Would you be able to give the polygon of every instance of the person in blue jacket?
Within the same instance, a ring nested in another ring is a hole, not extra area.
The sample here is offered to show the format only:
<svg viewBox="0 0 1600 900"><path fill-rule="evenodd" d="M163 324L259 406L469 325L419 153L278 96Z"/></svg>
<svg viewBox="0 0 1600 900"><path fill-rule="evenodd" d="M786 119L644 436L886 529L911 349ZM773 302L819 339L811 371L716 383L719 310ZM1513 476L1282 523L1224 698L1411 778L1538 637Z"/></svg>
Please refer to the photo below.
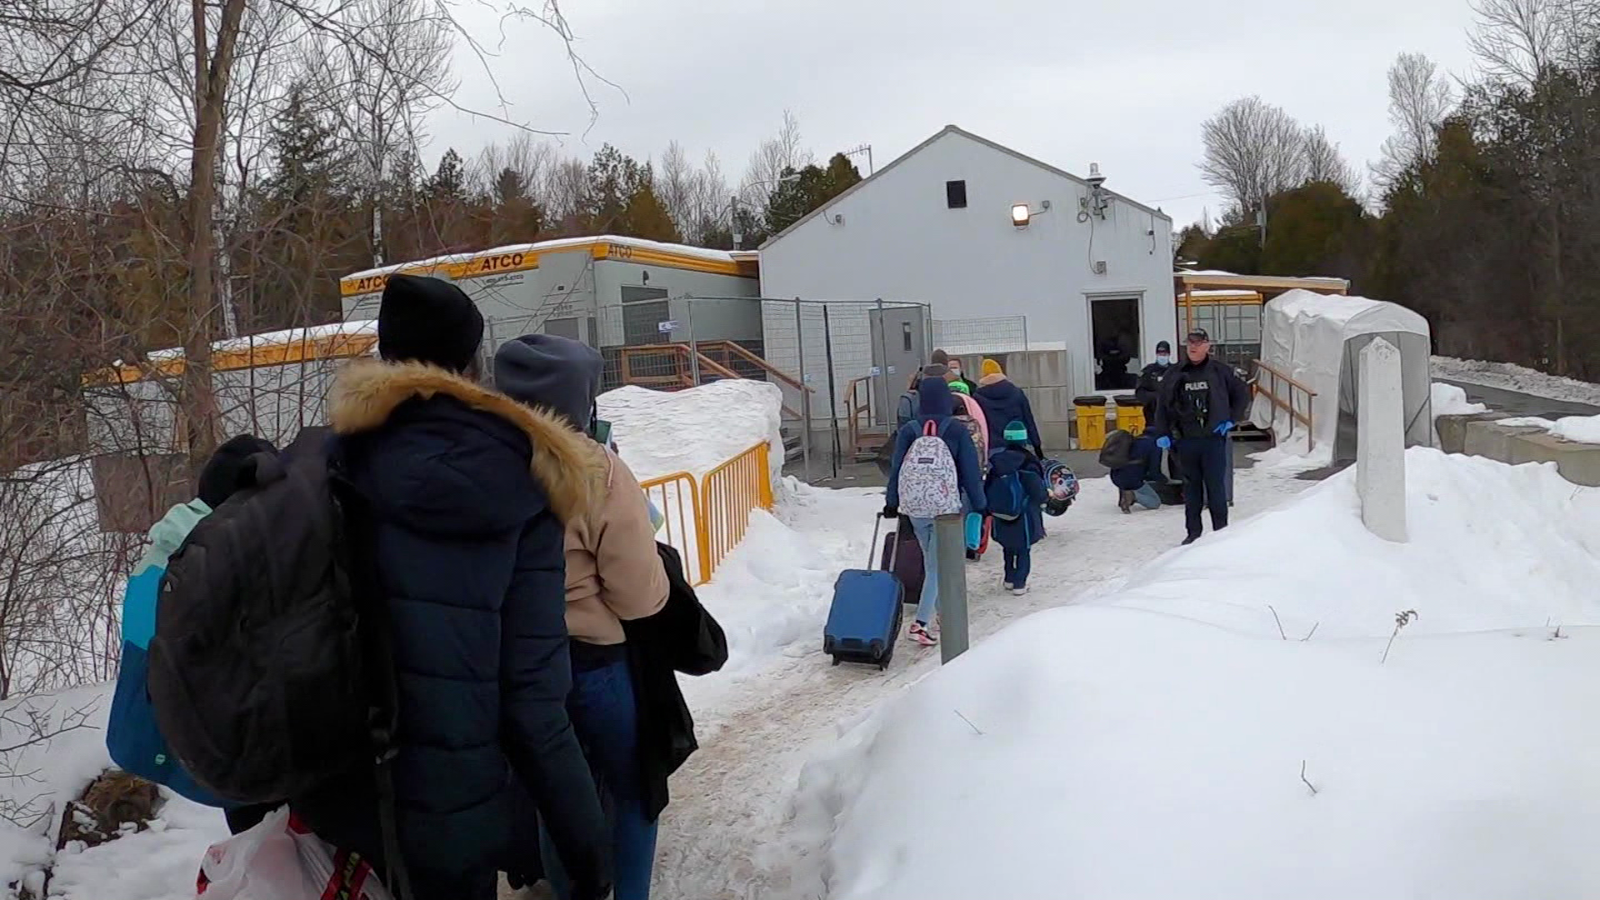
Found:
<svg viewBox="0 0 1600 900"><path fill-rule="evenodd" d="M1008 423L1019 422L1026 428L1028 442L1037 458L1044 459L1045 455L1039 430L1027 396L1017 385L1008 379L997 362L986 358L982 362L980 382L974 396L984 411L989 433L989 445L996 450L1005 444L1004 431Z"/></svg>
<svg viewBox="0 0 1600 900"><path fill-rule="evenodd" d="M991 456L985 491L991 499L992 535L1003 549L1004 586L1018 596L1027 593L1027 583L1031 568L1031 546L1044 536L1042 507L1048 497L1041 460L1028 450L1028 431L1022 423L1013 421L1001 432L1006 443ZM1019 513L1013 518L1004 517L997 512L1003 507L1020 505L1020 510L1012 509L1007 513Z"/></svg>
<svg viewBox="0 0 1600 900"><path fill-rule="evenodd" d="M1160 508L1161 502L1159 494L1151 482L1163 478L1160 462L1162 452L1158 446L1155 438L1145 433L1133 439L1129 453L1129 464L1109 471L1111 482L1119 489L1119 507L1124 514L1130 513L1135 504L1148 509Z"/></svg>
<svg viewBox="0 0 1600 900"><path fill-rule="evenodd" d="M330 396L331 454L365 503L350 536L374 571L362 583L388 607L400 727L393 770L395 824L412 900L493 900L500 870L525 870L514 857L539 853L535 842L513 847L515 789L525 789L548 827L576 900L599 900L612 894L610 842L600 797L565 705L573 686L565 613L565 519L586 514L606 487L585 436L475 381L484 320L469 297L449 281L396 274L387 281L378 315L378 359L348 363L338 374ZM291 807L322 839L367 858L379 872L387 867L376 780L369 764L291 801Z"/></svg>
<svg viewBox="0 0 1600 900"><path fill-rule="evenodd" d="M917 387L919 404L918 417L897 431L887 486L884 519L896 519L899 514L899 474L907 452L929 423L933 423L936 433L949 448L956 468L960 491L965 497L968 511L982 513L987 509L977 450L967 427L953 417L954 401L949 385L942 377L923 377ZM910 521L923 551L924 577L921 598L908 633L908 639L923 646L935 646L938 636L936 618L938 598L937 545L933 518L912 517Z"/></svg>
<svg viewBox="0 0 1600 900"><path fill-rule="evenodd" d="M193 802L210 807L223 807L230 831L236 835L258 823L271 809L263 806L233 807L197 784L179 764L159 730L146 686L149 641L154 637L160 585L168 562L198 523L243 486L242 477L254 454L278 452L269 441L250 435L239 435L222 444L205 465L197 482L197 498L172 507L148 532L149 545L127 583L123 602L121 659L106 731L106 746L113 761L125 771L165 787Z"/></svg>

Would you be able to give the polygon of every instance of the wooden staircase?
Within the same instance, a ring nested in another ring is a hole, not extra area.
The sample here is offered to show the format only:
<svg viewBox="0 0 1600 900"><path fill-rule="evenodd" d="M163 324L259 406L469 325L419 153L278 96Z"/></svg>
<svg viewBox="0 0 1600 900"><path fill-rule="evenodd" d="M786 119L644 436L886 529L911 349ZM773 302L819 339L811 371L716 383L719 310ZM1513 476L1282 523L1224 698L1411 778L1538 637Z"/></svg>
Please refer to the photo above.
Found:
<svg viewBox="0 0 1600 900"><path fill-rule="evenodd" d="M669 343L631 346L616 348L621 383L658 390L673 391L695 387L696 362L700 385L726 379L748 379L783 383L799 391L815 393L794 377L773 366L756 353L732 340L697 341L692 349L688 343ZM781 406L785 460L791 461L803 454L803 433L805 426L803 414L786 403Z"/></svg>

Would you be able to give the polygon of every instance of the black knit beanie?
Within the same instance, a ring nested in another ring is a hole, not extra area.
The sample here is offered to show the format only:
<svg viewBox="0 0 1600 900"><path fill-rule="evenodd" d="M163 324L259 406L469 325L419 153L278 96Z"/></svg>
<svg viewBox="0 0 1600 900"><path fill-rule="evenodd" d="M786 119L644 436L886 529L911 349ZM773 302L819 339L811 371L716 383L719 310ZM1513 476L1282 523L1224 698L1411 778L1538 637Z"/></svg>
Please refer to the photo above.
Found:
<svg viewBox="0 0 1600 900"><path fill-rule="evenodd" d="M438 278L397 274L389 277L383 292L378 317L378 336L379 354L384 360L428 363L458 373L466 371L475 359L483 337L484 321L474 302L456 285Z"/></svg>
<svg viewBox="0 0 1600 900"><path fill-rule="evenodd" d="M244 476L255 472L250 458L259 453L276 454L276 449L270 442L252 435L239 435L222 444L206 463L198 479L197 497L213 509L220 507L225 501L241 488L249 486L249 481Z"/></svg>

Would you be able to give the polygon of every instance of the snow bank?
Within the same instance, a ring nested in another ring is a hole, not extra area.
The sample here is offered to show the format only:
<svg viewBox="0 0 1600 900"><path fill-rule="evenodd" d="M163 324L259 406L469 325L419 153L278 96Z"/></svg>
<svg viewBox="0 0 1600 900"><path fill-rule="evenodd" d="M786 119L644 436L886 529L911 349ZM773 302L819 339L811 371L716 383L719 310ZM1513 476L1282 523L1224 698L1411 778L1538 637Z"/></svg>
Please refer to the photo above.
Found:
<svg viewBox="0 0 1600 900"><path fill-rule="evenodd" d="M1600 416L1573 416L1552 420L1547 418L1532 416L1524 416L1497 420L1498 424L1511 427L1536 427L1547 431L1556 437L1575 442L1600 444Z"/></svg>
<svg viewBox="0 0 1600 900"><path fill-rule="evenodd" d="M1469 401L1465 390L1455 385L1434 381L1431 386L1431 402L1432 414L1435 419L1447 415L1473 415L1483 413L1488 409L1486 405Z"/></svg>
<svg viewBox="0 0 1600 900"><path fill-rule="evenodd" d="M1600 405L1600 385L1569 378L1551 375L1518 365L1507 363L1467 360L1436 356L1432 360L1432 372L1437 377L1509 390L1561 401Z"/></svg>
<svg viewBox="0 0 1600 900"><path fill-rule="evenodd" d="M758 380L729 379L678 392L662 392L629 385L598 397L599 416L611 422L620 454L641 481L683 471L699 477L765 439L770 448L769 460L775 484L780 477L784 460L781 427L782 394L778 386Z"/></svg>
<svg viewBox="0 0 1600 900"><path fill-rule="evenodd" d="M1006 630L888 704L803 773L796 823L822 850L810 857L834 900L892 900L944 896L1168 898L1255 897L1568 897L1600 894L1600 873L1586 840L1600 825L1600 781L1589 758L1600 729L1586 713L1600 700L1600 629L1580 626L1600 623L1600 490L1572 487L1549 466L1510 466L1417 448L1408 452L1409 545L1387 544L1362 529L1351 469L1288 504L1162 557L1101 604L1042 612ZM1397 611L1419 612L1380 665ZM1289 640L1283 640L1268 604L1275 606Z"/></svg>
<svg viewBox="0 0 1600 900"><path fill-rule="evenodd" d="M12 771L33 773L30 778L0 780L0 798L15 803L31 802L36 809L52 809L52 815L31 830L10 822L0 822L0 884L11 884L30 877L36 881L44 867L54 864L51 897L69 900L183 900L191 895L200 858L208 846L228 833L220 813L163 792L165 802L150 830L87 850L70 846L58 854L54 850L54 839L61 822L61 809L112 763L104 746L104 730L111 703L111 685L98 685L14 700L0 707L0 746L26 744L39 732L49 734L75 722L81 725L8 755Z"/></svg>
<svg viewBox="0 0 1600 900"><path fill-rule="evenodd" d="M1390 544L1370 534L1361 523L1353 467L1304 493L1296 500L1204 540L1202 552L1171 553L1131 578L1117 605L1181 615L1261 636L1278 636L1267 603L1275 606L1287 630L1301 634L1320 621L1318 637L1387 636L1396 610L1415 608L1421 617L1407 633L1481 630L1558 623L1600 625L1600 489L1578 488L1560 477L1553 465L1508 466L1485 458L1447 455L1424 447L1407 453L1409 544Z"/></svg>

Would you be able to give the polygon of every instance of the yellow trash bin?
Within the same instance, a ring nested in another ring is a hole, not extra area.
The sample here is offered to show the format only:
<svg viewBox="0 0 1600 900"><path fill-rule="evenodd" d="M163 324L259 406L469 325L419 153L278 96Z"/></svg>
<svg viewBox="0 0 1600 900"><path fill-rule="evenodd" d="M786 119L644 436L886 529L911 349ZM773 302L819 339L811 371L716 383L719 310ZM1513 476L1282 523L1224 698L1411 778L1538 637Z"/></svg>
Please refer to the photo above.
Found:
<svg viewBox="0 0 1600 900"><path fill-rule="evenodd" d="M1116 428L1137 436L1145 431L1146 425L1143 407L1132 394L1115 396L1116 408Z"/></svg>
<svg viewBox="0 0 1600 900"><path fill-rule="evenodd" d="M1103 447L1107 430L1106 411L1107 401L1105 397L1096 395L1087 395L1074 398L1077 419L1078 435L1078 450L1098 450Z"/></svg>

